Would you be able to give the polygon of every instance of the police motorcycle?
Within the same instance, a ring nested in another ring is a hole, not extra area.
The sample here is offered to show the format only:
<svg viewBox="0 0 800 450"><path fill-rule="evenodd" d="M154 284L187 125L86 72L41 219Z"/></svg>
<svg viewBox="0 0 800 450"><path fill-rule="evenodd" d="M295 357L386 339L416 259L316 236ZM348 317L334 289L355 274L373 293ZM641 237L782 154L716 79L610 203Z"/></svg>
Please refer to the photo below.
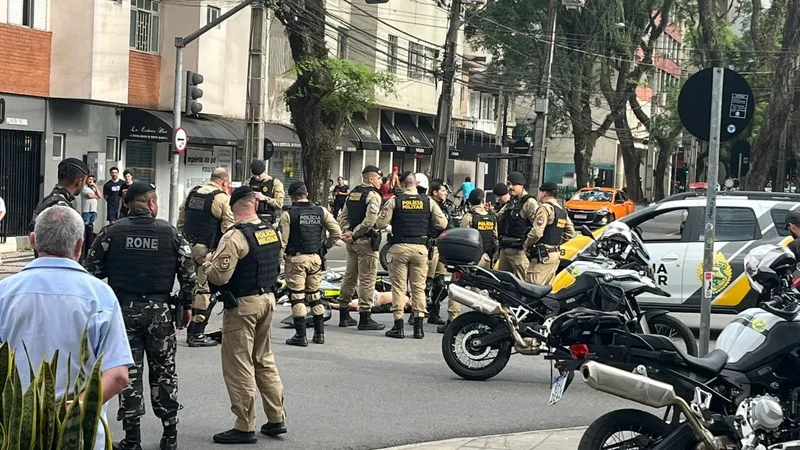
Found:
<svg viewBox="0 0 800 450"><path fill-rule="evenodd" d="M514 352L525 355L538 355L549 352L548 344L538 336L526 335L527 330L545 330L558 314L579 307L586 307L603 311L618 311L625 319L625 325L629 332L662 333L681 336L681 342L690 353L696 354L696 344L690 330L681 322L667 315L666 311L640 311L635 295L646 292L667 296L645 273L634 270L616 269L614 260L599 253L595 256L597 261L576 261L572 272L576 281L570 286L551 295L552 287L529 284L507 272L480 268L475 263L483 253L479 231L469 228L460 228L444 231L437 241L441 260L453 275L448 288L448 297L474 310L458 316L446 329L442 341L442 353L449 368L460 377L470 380L487 380L501 372ZM638 254L646 264L647 252ZM631 259L631 253L627 251L625 259Z"/></svg>
<svg viewBox="0 0 800 450"><path fill-rule="evenodd" d="M550 325L545 336L533 330L530 334L545 338L553 350L549 359L555 360L560 374L553 383L549 404L555 404L562 398L576 370L584 382L594 389L654 408L665 408L662 417L636 409L620 409L601 416L588 427L580 442L579 450L596 450L610 448L634 448L654 450L704 449L709 450L800 450L800 292L791 285L796 263L793 254L786 248L773 245L764 245L752 249L745 259L745 273L752 289L759 293L759 306L740 313L719 335L715 349L702 359L687 355L662 336L630 333L625 327L625 318L618 313L576 309L559 316Z"/></svg>

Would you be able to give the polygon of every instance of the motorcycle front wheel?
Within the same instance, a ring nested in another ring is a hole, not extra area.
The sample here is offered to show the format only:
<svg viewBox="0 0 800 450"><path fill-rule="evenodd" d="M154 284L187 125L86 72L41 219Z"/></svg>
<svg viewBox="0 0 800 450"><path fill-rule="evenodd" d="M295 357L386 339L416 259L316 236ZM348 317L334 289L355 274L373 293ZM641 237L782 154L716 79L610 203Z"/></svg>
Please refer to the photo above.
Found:
<svg viewBox="0 0 800 450"><path fill-rule="evenodd" d="M684 351L687 355L697 357L698 353L697 343L693 333L687 325L675 317L666 314L651 318L648 323L651 333L664 336L670 339L680 349Z"/></svg>
<svg viewBox="0 0 800 450"><path fill-rule="evenodd" d="M472 311L461 315L448 325L442 339L442 350L445 361L450 369L463 379L481 381L490 379L500 373L507 364L511 356L512 346L510 338L488 346L475 346L474 342L506 326L501 320L476 311Z"/></svg>
<svg viewBox="0 0 800 450"><path fill-rule="evenodd" d="M598 418L585 431L578 446L578 450L588 450L635 449L644 450L653 448L660 438L669 432L670 426L658 417L644 411L632 409L623 409L610 412Z"/></svg>

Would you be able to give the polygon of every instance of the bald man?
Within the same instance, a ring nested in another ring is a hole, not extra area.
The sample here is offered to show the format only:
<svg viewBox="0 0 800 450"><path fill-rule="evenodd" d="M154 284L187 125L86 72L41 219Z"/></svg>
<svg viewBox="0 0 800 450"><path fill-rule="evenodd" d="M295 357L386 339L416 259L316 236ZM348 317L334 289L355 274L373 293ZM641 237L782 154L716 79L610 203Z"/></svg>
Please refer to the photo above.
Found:
<svg viewBox="0 0 800 450"><path fill-rule="evenodd" d="M196 267L197 279L197 287L194 297L192 322L187 329L187 342L190 347L205 347L216 346L218 342L205 335L205 329L210 315L216 301L212 300L203 264L208 253L213 252L223 234L235 223L229 202L230 198L228 191L230 184L230 176L225 168L219 167L213 170L209 181L206 185L194 187L189 193L185 202L179 209L178 228L192 245L192 257Z"/></svg>

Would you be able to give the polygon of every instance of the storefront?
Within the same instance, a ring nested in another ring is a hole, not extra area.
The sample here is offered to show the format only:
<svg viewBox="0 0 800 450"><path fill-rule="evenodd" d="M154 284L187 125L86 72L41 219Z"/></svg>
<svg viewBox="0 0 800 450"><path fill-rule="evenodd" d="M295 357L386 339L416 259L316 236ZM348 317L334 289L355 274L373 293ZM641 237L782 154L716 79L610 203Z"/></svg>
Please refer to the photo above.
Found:
<svg viewBox="0 0 800 450"><path fill-rule="evenodd" d="M28 234L28 225L32 211L43 195L44 186L40 182L42 175L42 155L45 150L44 143L44 136L46 129L46 101L40 98L6 95L0 95L0 151L0 195L4 200L7 209L5 218L0 223L0 242L4 242L7 236L24 236Z"/></svg>
<svg viewBox="0 0 800 450"><path fill-rule="evenodd" d="M302 181L303 177L302 172L302 147L299 138L296 133L291 127L277 123L265 123L264 133L265 137L272 149L271 156L265 150L265 157L267 164L267 172L271 177L280 179L286 189L293 181ZM284 202L286 204L290 204L290 198L286 196Z"/></svg>

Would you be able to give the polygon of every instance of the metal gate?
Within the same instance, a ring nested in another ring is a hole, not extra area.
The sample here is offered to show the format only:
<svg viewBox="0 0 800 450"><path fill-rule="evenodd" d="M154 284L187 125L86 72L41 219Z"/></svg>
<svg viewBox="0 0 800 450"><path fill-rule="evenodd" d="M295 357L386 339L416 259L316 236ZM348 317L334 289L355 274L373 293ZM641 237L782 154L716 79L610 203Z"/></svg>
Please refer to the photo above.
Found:
<svg viewBox="0 0 800 450"><path fill-rule="evenodd" d="M33 211L39 200L41 159L43 134L21 131L0 130L0 196L4 199L7 211L4 220L0 221L0 243L5 242L7 236L23 236L28 234L27 226L32 216Z"/></svg>

